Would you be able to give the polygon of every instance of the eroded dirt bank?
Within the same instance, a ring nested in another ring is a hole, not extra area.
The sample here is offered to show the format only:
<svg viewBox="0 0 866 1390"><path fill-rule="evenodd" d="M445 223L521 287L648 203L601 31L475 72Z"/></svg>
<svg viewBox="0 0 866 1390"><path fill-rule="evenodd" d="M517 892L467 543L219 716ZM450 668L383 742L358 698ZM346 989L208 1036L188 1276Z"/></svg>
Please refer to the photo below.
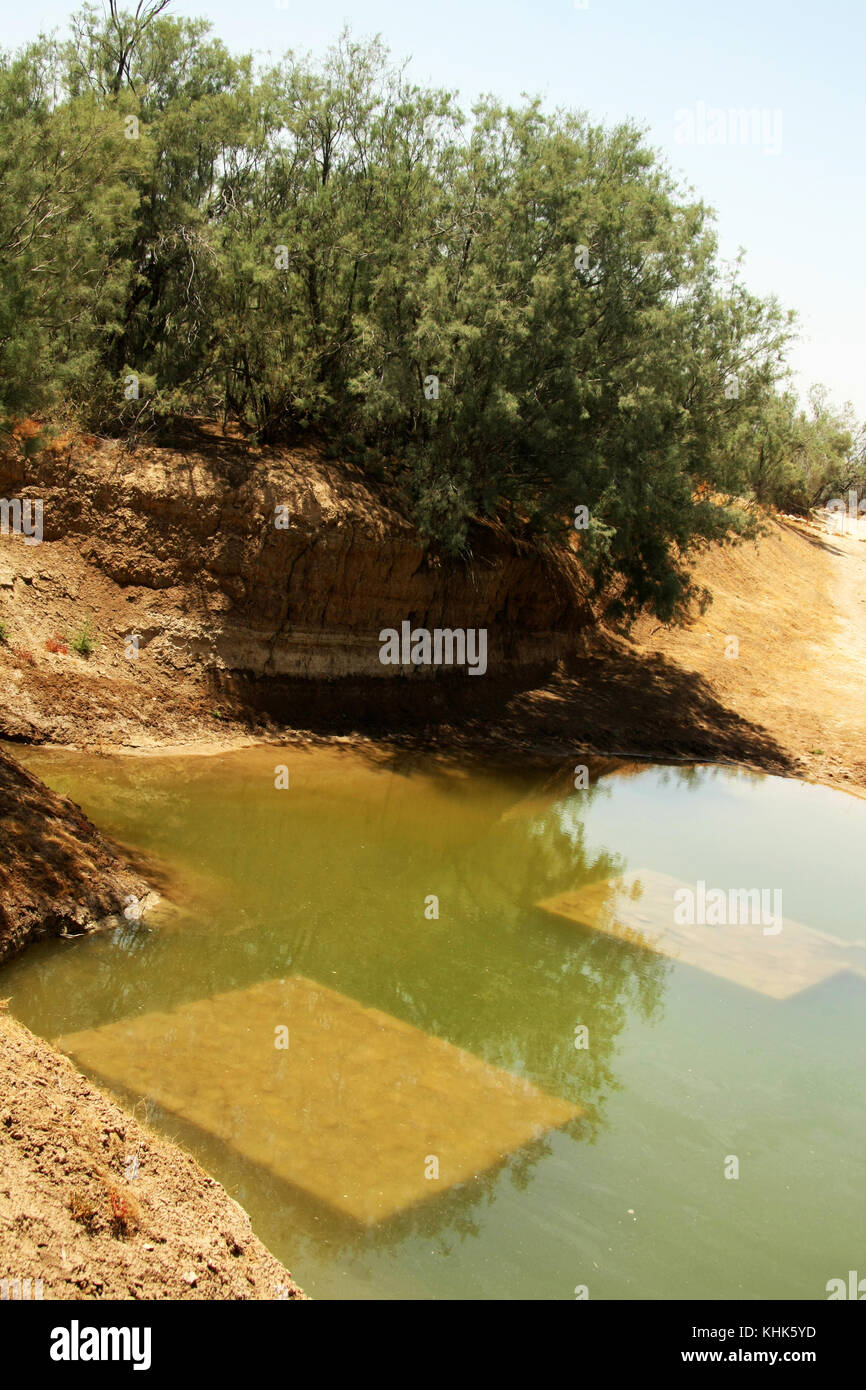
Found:
<svg viewBox="0 0 866 1390"><path fill-rule="evenodd" d="M119 857L115 849L95 828L73 802L54 793L12 759L0 752L0 821L2 844L0 859L0 962L13 956L31 940L46 936L70 936L94 929L120 913L132 897L144 910L152 895L149 884Z"/></svg>
<svg viewBox="0 0 866 1390"><path fill-rule="evenodd" d="M63 742L89 737L119 744L144 734L177 740L179 728L192 735L239 715L261 728L270 718L296 728L323 706L362 720L368 706L399 721L407 714L424 719L442 684L429 668L416 668L412 679L379 661L379 632L407 620L420 627L485 628L487 635L486 699L539 683L571 648L574 634L593 621L576 560L516 544L491 525L476 527L467 559L446 564L428 551L389 493L374 490L353 468L330 462L314 449L257 452L209 436L189 449L146 448L130 453L115 442L43 452L32 460L0 456L0 495L42 501L43 539L35 546L20 537L0 537L0 615L8 633L8 647L0 649L3 731L8 737ZM96 636L96 648L84 661L72 643L87 622ZM479 680L463 675L450 688L476 699Z"/></svg>
<svg viewBox="0 0 866 1390"><path fill-rule="evenodd" d="M479 530L470 563L442 567L424 549L389 495L313 450L251 454L236 443L199 435L185 448L125 451L117 443L78 444L31 461L0 459L0 490L44 499L44 541L37 547L0 535L0 616L9 638L0 648L0 737L100 749L233 744L246 739L344 736L398 739L467 752L493 744L520 756L528 749L727 761L866 791L862 729L866 712L866 544L785 519L771 520L760 542L708 551L697 559L696 576L715 597L708 613L677 629L643 619L626 639L597 625L577 563L521 549L490 530ZM491 632L488 674L435 679L426 671L382 677L377 633L405 618L421 626L487 626ZM85 659L70 643L85 622L95 633L96 649ZM286 508L287 530L273 524L280 506ZM128 636L137 635L137 656L129 658Z"/></svg>
<svg viewBox="0 0 866 1390"><path fill-rule="evenodd" d="M13 1281L2 1296L21 1297L16 1281L29 1280L32 1297L38 1280L45 1299L301 1299L305 1297L286 1270L253 1234L246 1213L186 1152L154 1134L79 1074L69 1060L0 1010L0 1279Z"/></svg>

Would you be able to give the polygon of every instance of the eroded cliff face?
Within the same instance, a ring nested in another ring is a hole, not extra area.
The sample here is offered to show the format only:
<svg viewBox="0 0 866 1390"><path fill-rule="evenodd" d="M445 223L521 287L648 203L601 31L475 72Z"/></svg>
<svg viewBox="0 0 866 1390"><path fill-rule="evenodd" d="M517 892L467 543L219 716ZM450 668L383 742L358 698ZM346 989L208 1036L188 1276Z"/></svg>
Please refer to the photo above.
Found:
<svg viewBox="0 0 866 1390"><path fill-rule="evenodd" d="M134 909L138 915L155 905L157 898L146 882L118 856L114 846L97 831L73 802L54 793L12 759L0 753L0 963L20 952L31 940L52 936L73 936L111 924L123 924L123 912Z"/></svg>
<svg viewBox="0 0 866 1390"><path fill-rule="evenodd" d="M449 702L460 688L476 704L497 689L536 684L567 654L578 631L592 622L592 612L580 593L580 570L572 556L555 558L517 544L488 527L475 528L469 560L449 564L432 556L385 492L376 492L356 470L326 461L315 449L253 452L215 437L187 450L147 448L130 453L117 443L73 447L0 463L0 496L41 499L43 541L27 547L21 537L0 537L0 596L10 591L10 613L45 588L45 608L58 584L57 561L72 549L89 574L74 570L67 592L99 631L116 680L131 663L124 639L137 633L137 651L179 678L207 678L221 690L292 722L306 703L351 712L417 704L432 712L447 682ZM467 667L382 665L380 632L408 622L413 628L486 629L487 645L485 680L469 678Z"/></svg>

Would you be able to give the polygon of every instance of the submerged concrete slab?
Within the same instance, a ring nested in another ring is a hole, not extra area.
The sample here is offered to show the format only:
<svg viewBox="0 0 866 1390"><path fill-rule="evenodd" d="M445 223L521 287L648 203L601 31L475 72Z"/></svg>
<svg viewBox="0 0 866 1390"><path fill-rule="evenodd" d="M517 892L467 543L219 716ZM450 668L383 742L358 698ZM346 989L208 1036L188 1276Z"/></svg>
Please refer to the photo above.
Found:
<svg viewBox="0 0 866 1390"><path fill-rule="evenodd" d="M580 925L680 961L778 1000L788 998L848 968L866 976L866 949L862 943L847 943L786 917L778 934L764 935L761 923L714 925L676 923L674 913L677 892L686 889L694 893L696 886L652 870L638 870L611 879L596 882L536 903L540 909Z"/></svg>
<svg viewBox="0 0 866 1390"><path fill-rule="evenodd" d="M57 1044L87 1071L130 1092L147 1095L166 1110L191 1121L294 1186L369 1226L485 1171L530 1141L582 1114L580 1107L549 1095L449 1043L301 976L292 976L61 1037ZM288 1049L276 1048L276 1029L288 1028ZM426 1178L434 1157L438 1162L438 1178Z"/></svg>

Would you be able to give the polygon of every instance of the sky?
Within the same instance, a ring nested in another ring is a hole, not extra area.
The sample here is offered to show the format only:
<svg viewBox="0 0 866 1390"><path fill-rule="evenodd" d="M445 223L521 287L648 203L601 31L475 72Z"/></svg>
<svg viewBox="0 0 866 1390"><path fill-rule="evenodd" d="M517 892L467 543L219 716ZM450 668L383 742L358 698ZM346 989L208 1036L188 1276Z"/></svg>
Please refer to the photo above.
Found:
<svg viewBox="0 0 866 1390"><path fill-rule="evenodd" d="M798 310L802 339L790 353L796 387L804 397L811 383L824 383L837 406L850 400L860 421L866 420L866 235L866 83L863 78L866 26L865 0L787 0L731 0L710 6L694 0L442 0L427 5L398 0L174 0L168 13L206 17L230 49L279 55L290 49L322 54L347 23L357 38L381 34L397 59L407 59L414 80L457 91L466 110L481 92L517 103L524 93L541 96L546 105L582 109L597 121L636 120L676 175L717 212L721 255L731 258L744 248L746 282L756 294L775 293L785 307ZM11 49L45 31L64 30L77 5L69 0L33 0L20 8L5 2L0 44ZM755 112L742 123L736 112Z"/></svg>

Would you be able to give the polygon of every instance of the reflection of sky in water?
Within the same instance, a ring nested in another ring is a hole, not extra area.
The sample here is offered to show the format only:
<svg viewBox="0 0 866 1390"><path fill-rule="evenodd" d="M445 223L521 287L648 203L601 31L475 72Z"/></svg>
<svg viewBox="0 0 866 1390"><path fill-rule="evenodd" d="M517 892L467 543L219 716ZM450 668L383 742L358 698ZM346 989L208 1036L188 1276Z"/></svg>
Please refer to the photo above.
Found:
<svg viewBox="0 0 866 1390"><path fill-rule="evenodd" d="M690 883L700 878L719 886L782 888L785 915L849 940L866 940L866 801L822 787L780 778L762 778L725 769L678 770L649 768L638 777L612 778L615 795L596 799L588 809L584 821L588 852L613 842L628 861L664 872ZM580 815L575 795L567 802L572 817Z"/></svg>
<svg viewBox="0 0 866 1390"><path fill-rule="evenodd" d="M418 757L376 763L344 751L267 748L210 759L100 759L27 749L26 762L116 837L155 855L189 915L121 928L110 935L35 947L3 973L17 1016L48 1037L141 1016L298 974L455 1045L586 1111L585 1119L514 1153L502 1164L365 1233L339 1220L209 1133L146 1099L152 1119L184 1140L249 1210L259 1233L314 1296L572 1297L575 1283L588 1283L591 1297L823 1297L825 1280L854 1266L862 1249L866 1135L862 1103L866 982L843 975L782 1004L555 919L535 908L539 900L631 868L653 869L684 881L783 888L785 916L850 939L862 938L866 804L823 788L712 769L625 768L585 791L573 791L573 764L539 773L483 766L457 776ZM252 1097L239 1096L231 1111L244 1126L263 1123ZM723 1160L731 1152L741 1157L741 1182L724 1182ZM273 768L280 761L291 768L291 791L274 791ZM424 918L425 898L434 892L441 902L438 921ZM572 1045L578 1024L589 1029L589 1050Z"/></svg>

